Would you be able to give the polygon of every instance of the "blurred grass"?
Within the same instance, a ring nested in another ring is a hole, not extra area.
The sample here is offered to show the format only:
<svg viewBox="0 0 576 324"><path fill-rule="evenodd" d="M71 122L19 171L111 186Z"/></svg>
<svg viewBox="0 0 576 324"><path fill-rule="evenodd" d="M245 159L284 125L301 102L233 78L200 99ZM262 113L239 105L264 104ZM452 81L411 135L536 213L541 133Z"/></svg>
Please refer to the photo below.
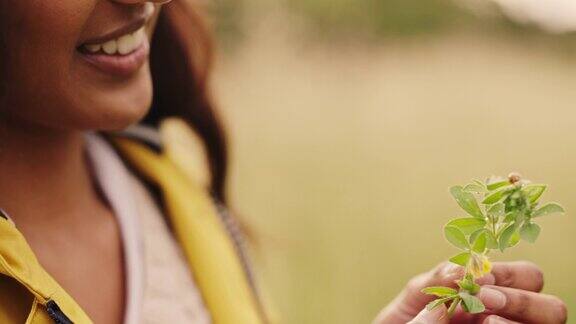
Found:
<svg viewBox="0 0 576 324"><path fill-rule="evenodd" d="M300 35L304 40L331 45L351 43L378 44L405 39L426 38L466 31L471 33L504 36L510 41L531 43L539 42L571 54L576 53L576 33L570 33L551 35L534 26L517 24L506 18L492 0L312 0L287 0L270 2L266 0L214 0L207 6L214 22L214 26L221 49L227 52L232 51L244 41L256 22L267 16L269 12L281 8L285 14L296 18L293 25L285 28L300 30ZM475 2L481 9L472 11Z"/></svg>
<svg viewBox="0 0 576 324"><path fill-rule="evenodd" d="M311 34L332 38L346 36L350 37L371 35L378 36L405 36L432 33L456 27L477 20L476 16L450 0L429 0L425 1L413 0L286 0L274 3L289 10L294 14L300 16L311 30ZM244 27L243 20L252 9L267 2L259 0L215 0L210 6L212 13L217 19L216 31L227 40L242 35Z"/></svg>
<svg viewBox="0 0 576 324"><path fill-rule="evenodd" d="M469 21L474 19L473 15L459 7L449 0L429 0L425 1L415 0L365 0L361 1L355 0L288 0L288 7L305 17L321 36L341 37L343 33L361 35L372 34L376 36L407 36L432 33L456 27L463 21Z"/></svg>
<svg viewBox="0 0 576 324"><path fill-rule="evenodd" d="M547 280L545 291L561 296L568 303L571 314L576 311L576 253L576 204L570 196L576 182L576 134L573 126L576 122L576 67L572 55L561 55L545 41L514 41L510 38L467 31L410 41L348 46L344 44L303 45L299 34L292 34L295 22L274 14L259 16L247 31L242 46L220 60L215 79L216 94L232 140L232 198L257 234L256 265L282 319L281 323L368 323L400 290L409 278L436 265L456 252L443 240L441 227L448 219L462 214L447 192L450 186L488 175L519 171L527 177L551 185L543 200L557 200L566 206L569 215L548 217L539 221L544 230L536 246L525 243L503 257L495 254L495 259L536 261L545 271Z"/></svg>
<svg viewBox="0 0 576 324"><path fill-rule="evenodd" d="M213 29L219 43L226 50L234 49L245 37L245 31L243 27L243 20L245 15L246 5L245 0L213 0L207 8L206 8L209 14L213 19Z"/></svg>

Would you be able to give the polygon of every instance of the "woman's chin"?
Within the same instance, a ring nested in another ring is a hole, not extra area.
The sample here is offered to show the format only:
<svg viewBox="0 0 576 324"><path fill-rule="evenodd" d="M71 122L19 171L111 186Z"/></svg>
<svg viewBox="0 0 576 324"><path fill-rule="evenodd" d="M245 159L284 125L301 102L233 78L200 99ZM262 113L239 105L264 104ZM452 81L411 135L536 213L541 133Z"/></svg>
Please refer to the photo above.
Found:
<svg viewBox="0 0 576 324"><path fill-rule="evenodd" d="M145 78L138 80L129 86L119 88L112 91L106 91L99 94L94 101L94 105L88 108L98 113L97 124L96 129L106 131L114 131L121 130L140 121L146 115L150 108L152 101L152 86L150 78Z"/></svg>
<svg viewBox="0 0 576 324"><path fill-rule="evenodd" d="M96 130L105 131L119 131L124 129L132 125L137 123L143 119L149 110L150 105L130 107L128 106L119 107L119 109L112 111L109 110L103 118L92 128Z"/></svg>
<svg viewBox="0 0 576 324"><path fill-rule="evenodd" d="M91 128L94 130L103 131L121 131L132 125L136 124L143 119L147 112L136 115L131 115L115 116L106 120L106 122Z"/></svg>

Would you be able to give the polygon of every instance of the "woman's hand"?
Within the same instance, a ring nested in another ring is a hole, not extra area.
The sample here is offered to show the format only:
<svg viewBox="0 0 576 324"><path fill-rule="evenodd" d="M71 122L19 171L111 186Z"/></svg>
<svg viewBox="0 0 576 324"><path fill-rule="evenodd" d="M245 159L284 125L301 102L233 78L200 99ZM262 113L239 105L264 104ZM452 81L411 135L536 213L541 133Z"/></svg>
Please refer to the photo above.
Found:
<svg viewBox="0 0 576 324"><path fill-rule="evenodd" d="M540 293L543 287L543 274L537 266L528 262L506 262L504 263L494 263L492 272L478 280L482 287L477 297L481 299L488 310L483 314L472 315L459 310L450 321L443 316L446 311L445 307L439 307L432 311L425 310L426 304L435 298L419 292L423 288L431 286L456 286L455 281L463 275L463 268L447 263L441 264L431 271L415 277L407 285L401 294L382 311L373 324L398 324L410 323L415 324L480 323L484 324L495 323L511 323L558 324L566 323L567 317L566 305L557 297Z"/></svg>

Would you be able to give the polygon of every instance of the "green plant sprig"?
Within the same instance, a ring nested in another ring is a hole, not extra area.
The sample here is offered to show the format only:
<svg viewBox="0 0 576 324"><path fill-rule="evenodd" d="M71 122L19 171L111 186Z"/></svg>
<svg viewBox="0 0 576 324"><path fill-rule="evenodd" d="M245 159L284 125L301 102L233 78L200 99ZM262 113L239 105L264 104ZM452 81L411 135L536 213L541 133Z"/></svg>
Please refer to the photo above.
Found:
<svg viewBox="0 0 576 324"><path fill-rule="evenodd" d="M427 305L427 309L431 310L443 304L448 306L447 316L452 316L459 304L464 311L474 314L483 312L485 307L479 298L475 297L481 288L475 281L491 271L491 264L487 255L493 250L499 250L503 252L508 248L515 246L522 240L532 243L536 241L541 231L540 226L534 222L535 218L554 213L564 213L564 207L554 202L540 204L539 200L548 186L541 184L533 184L526 180L516 173L511 173L507 178L493 177L484 182L476 180L464 186L455 186L449 189L457 204L470 216L451 220L444 227L445 238L454 246L462 251L448 260L466 269L462 278L456 281L458 289L447 287L428 287L422 290L423 293L439 297Z"/></svg>

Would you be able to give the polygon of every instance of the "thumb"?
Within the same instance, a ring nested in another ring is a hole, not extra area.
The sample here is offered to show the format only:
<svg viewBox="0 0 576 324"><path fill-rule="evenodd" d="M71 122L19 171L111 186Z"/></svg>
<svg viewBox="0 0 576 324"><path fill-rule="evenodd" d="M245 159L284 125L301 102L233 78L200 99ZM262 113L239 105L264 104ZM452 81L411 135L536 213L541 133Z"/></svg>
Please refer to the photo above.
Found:
<svg viewBox="0 0 576 324"><path fill-rule="evenodd" d="M406 324L448 324L449 320L446 314L446 308L444 305L440 305L432 310L431 311L425 308L411 321Z"/></svg>

